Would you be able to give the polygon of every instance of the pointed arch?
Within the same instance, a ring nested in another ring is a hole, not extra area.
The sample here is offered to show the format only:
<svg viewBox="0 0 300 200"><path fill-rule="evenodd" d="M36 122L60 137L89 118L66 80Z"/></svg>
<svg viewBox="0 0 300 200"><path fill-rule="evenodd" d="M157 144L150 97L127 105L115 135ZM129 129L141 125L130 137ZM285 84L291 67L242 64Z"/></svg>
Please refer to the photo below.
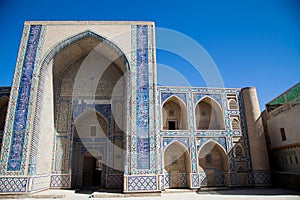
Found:
<svg viewBox="0 0 300 200"><path fill-rule="evenodd" d="M240 130L241 129L240 122L238 118L239 117L235 117L231 119L231 126L232 130Z"/></svg>
<svg viewBox="0 0 300 200"><path fill-rule="evenodd" d="M188 128L188 121L186 104L181 99L174 95L173 95L169 97L162 103L161 109L162 123L162 129L167 130L187 130Z"/></svg>
<svg viewBox="0 0 300 200"><path fill-rule="evenodd" d="M188 187L185 180L184 182L183 179L187 180L188 175L191 171L191 162L190 155L186 147L181 143L177 141L172 141L174 142L170 143L164 151L163 156L163 167L164 173L169 175L170 177L170 181L169 186L170 188L187 187Z"/></svg>
<svg viewBox="0 0 300 200"><path fill-rule="evenodd" d="M208 96L205 96L199 100L196 104L195 109L195 116L196 120L195 121L195 125L196 129L201 130L223 130L225 129L224 118L222 108L218 102L212 98Z"/></svg>
<svg viewBox="0 0 300 200"><path fill-rule="evenodd" d="M245 157L245 151L244 147L240 144L238 142L234 148L234 153L235 157Z"/></svg>
<svg viewBox="0 0 300 200"><path fill-rule="evenodd" d="M178 145L181 145L182 149L183 147L188 153L189 151L189 149L181 142L177 140L175 140L171 142L163 149L165 150L170 146L174 144L174 143Z"/></svg>
<svg viewBox="0 0 300 200"><path fill-rule="evenodd" d="M234 110L238 109L238 104L236 100L237 99L230 99L228 102L229 108L230 110Z"/></svg>
<svg viewBox="0 0 300 200"><path fill-rule="evenodd" d="M201 146L198 151L198 156L200 152L203 148L205 146L210 143L212 143L212 145L217 145L221 148L224 153L224 154L228 154L226 153L226 149L224 149L224 147L222 145L215 141L211 139L207 140L209 141L204 142Z"/></svg>
<svg viewBox="0 0 300 200"><path fill-rule="evenodd" d="M85 38L89 37L94 39L98 41L99 43L102 42L106 44L112 48L117 55L119 55L123 62L126 63L126 71L129 71L129 64L128 60L125 55L119 47L111 41L89 30L80 33L66 39L60 42L54 46L47 52L42 60L41 68L40 70L40 74L45 67L47 67L51 60L61 51L72 44L73 44Z"/></svg>
<svg viewBox="0 0 300 200"><path fill-rule="evenodd" d="M44 134L49 134L49 132L56 132L55 128L57 120L56 116L61 116L61 121L66 123L62 132L65 133L70 130L72 118L68 115L71 115L72 103L69 96L64 96L60 99L56 98L57 94L58 82L56 81L69 65L73 65L76 61L79 65L90 52L94 51L100 55L101 59L115 68L120 70L122 76L123 75L130 70L128 59L121 49L111 41L89 30L83 32L68 38L58 43L47 52L41 61L37 73L37 90L35 104L33 131L30 148L30 155L29 164L30 168L35 168L37 161L35 158L38 152L39 138ZM40 120L42 119L41 114L45 104L49 104L48 107L55 112L50 116L54 118L47 121L47 126L52 128L48 128L48 132L42 133L41 128L45 126ZM129 83L130 79L126 76L124 87L124 96L127 97L127 90L125 86ZM61 107L57 106L61 101L65 105ZM58 113L59 108L63 111L64 115ZM115 74L105 71L106 74ZM124 101L128 104L128 98ZM32 171L33 175L35 173L33 169ZM48 100L45 100L45 95Z"/></svg>
<svg viewBox="0 0 300 200"><path fill-rule="evenodd" d="M198 152L198 163L199 171L206 174L205 175L206 179L205 180L202 184L202 185L213 186L221 186L225 184L224 181L224 172L227 172L229 169L229 163L227 155L224 150L222 146L216 142L211 140L210 140L205 143L201 147Z"/></svg>

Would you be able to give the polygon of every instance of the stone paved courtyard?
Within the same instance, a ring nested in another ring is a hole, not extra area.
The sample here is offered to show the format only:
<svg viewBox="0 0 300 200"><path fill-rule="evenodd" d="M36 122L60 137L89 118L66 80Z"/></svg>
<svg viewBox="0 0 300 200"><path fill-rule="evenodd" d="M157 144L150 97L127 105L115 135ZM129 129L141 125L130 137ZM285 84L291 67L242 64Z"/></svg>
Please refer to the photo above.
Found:
<svg viewBox="0 0 300 200"><path fill-rule="evenodd" d="M118 193L110 192L95 192L92 190L84 190L77 192L73 190L50 190L33 194L30 196L25 196L17 198L16 196L0 196L1 199L61 199L72 200L76 199L80 200L89 199L102 199L119 200L124 199L131 200L129 199L140 200L170 200L190 200L194 199L201 200L208 199L212 200L217 199L225 200L230 199L249 199L253 200L260 199L300 199L300 191L296 191L279 188L271 188L266 189L242 189L228 190L214 191L198 192L186 190L168 190L160 194L151 193L149 194L131 194L133 195L126 194L126 195Z"/></svg>

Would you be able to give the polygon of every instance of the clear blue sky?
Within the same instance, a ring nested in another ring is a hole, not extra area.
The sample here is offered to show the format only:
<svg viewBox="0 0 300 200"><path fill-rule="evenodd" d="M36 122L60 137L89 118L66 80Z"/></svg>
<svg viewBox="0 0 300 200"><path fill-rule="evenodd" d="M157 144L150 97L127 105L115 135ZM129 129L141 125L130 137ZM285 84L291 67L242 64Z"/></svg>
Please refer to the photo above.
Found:
<svg viewBox="0 0 300 200"><path fill-rule="evenodd" d="M10 86L13 73L24 20L129 20L154 21L157 27L169 28L185 34L194 39L205 48L218 67L226 87L238 88L248 86L253 86L257 88L261 107L269 101L299 81L300 73L300 0L255 0L251 1L229 0L192 1L188 0L182 1L170 0L152 1L114 1L86 0L82 1L58 0L32 1L0 0L0 22L1 28L0 35L1 43L0 66L0 86ZM157 51L157 63L170 66L189 75L189 64L181 58L164 51ZM200 80L195 79L194 86L204 86Z"/></svg>

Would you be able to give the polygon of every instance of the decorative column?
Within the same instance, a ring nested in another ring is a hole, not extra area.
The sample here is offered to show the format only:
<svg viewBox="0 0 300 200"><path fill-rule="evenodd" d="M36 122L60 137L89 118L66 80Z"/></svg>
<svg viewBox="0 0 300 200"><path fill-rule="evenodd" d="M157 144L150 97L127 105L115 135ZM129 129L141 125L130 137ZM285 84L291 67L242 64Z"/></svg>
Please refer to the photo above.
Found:
<svg viewBox="0 0 300 200"><path fill-rule="evenodd" d="M244 105L246 121L249 140L250 152L251 156L252 168L252 173L248 174L248 182L257 186L263 186L270 185L271 183L270 171L269 162L263 126L257 95L255 87L246 87L241 90Z"/></svg>
<svg viewBox="0 0 300 200"><path fill-rule="evenodd" d="M132 150L126 154L129 156L130 166L127 174L124 175L124 193L139 192L155 192L160 191L159 176L156 172L156 141L154 127L155 126L154 119L155 107L154 103L156 82L154 77L155 71L155 53L153 31L154 33L153 23L149 23L145 22L138 25L132 25L131 30L132 43L131 60L131 78L132 88L131 122L130 120L131 127L129 135L129 148Z"/></svg>

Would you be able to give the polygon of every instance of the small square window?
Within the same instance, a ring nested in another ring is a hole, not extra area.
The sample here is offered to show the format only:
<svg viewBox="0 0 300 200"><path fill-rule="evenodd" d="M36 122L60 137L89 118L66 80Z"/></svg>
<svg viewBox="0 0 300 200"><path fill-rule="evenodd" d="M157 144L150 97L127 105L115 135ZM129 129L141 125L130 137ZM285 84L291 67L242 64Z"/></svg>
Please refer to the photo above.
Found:
<svg viewBox="0 0 300 200"><path fill-rule="evenodd" d="M280 129L282 141L286 141L286 136L284 128L282 128Z"/></svg>
<svg viewBox="0 0 300 200"><path fill-rule="evenodd" d="M91 137L95 137L96 135L97 130L97 126L93 126L95 125L91 126L90 127L90 135Z"/></svg>

